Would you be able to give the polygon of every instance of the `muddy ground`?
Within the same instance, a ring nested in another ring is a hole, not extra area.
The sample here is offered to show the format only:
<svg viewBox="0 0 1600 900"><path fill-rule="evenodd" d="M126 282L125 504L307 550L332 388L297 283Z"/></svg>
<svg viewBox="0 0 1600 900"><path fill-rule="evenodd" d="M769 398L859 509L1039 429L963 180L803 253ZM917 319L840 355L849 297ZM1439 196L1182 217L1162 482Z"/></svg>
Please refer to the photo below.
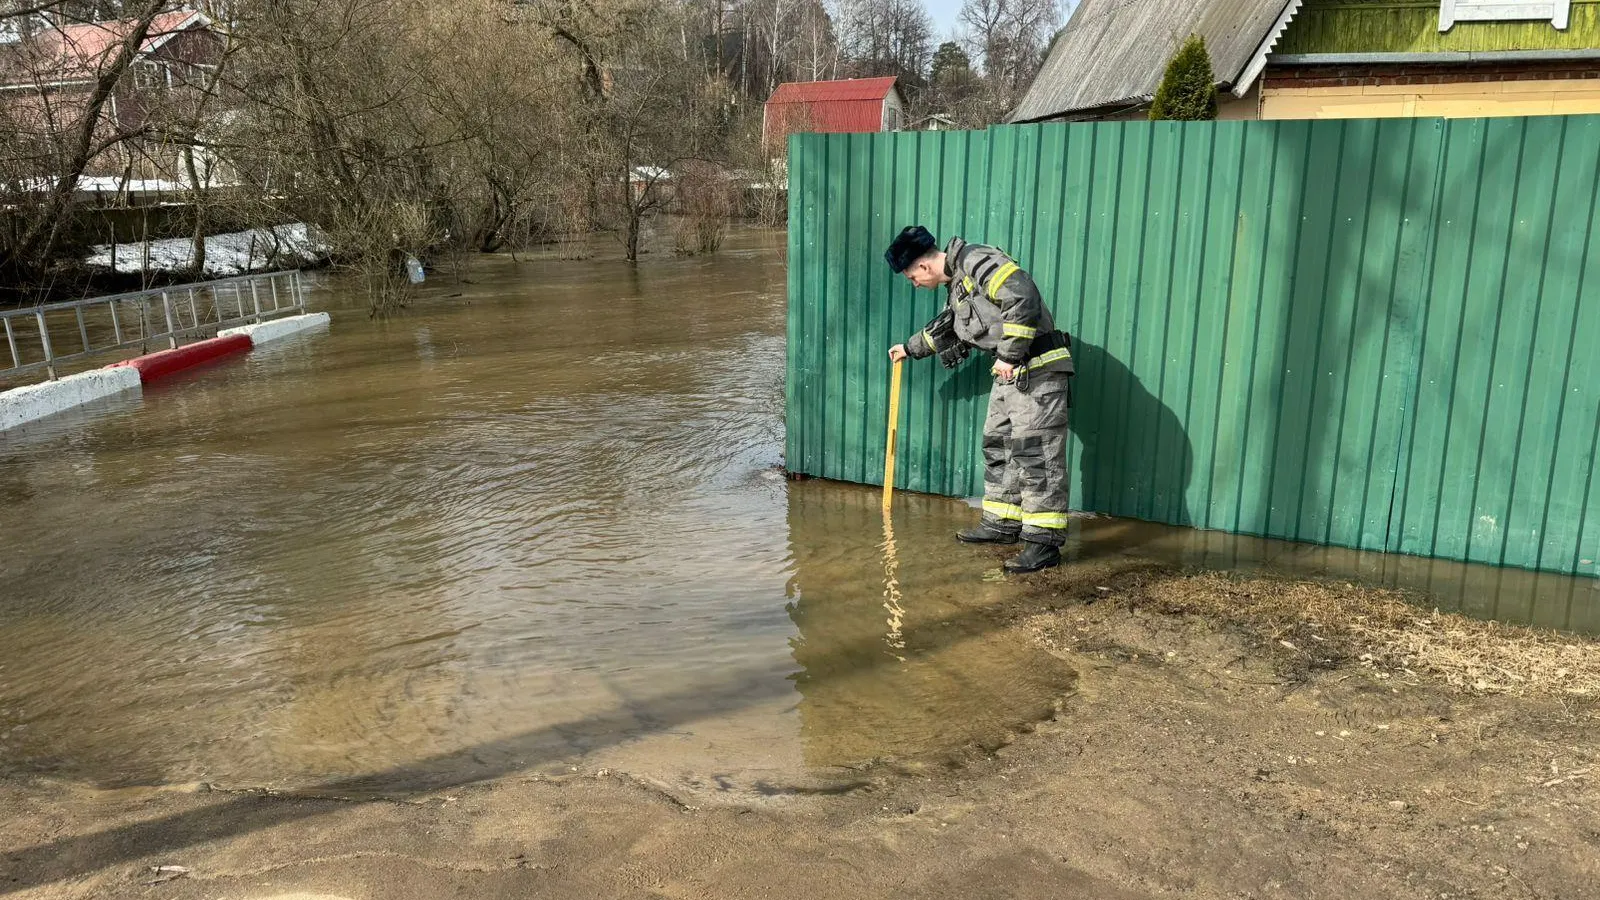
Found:
<svg viewBox="0 0 1600 900"><path fill-rule="evenodd" d="M1369 632L1325 620L1290 622L1283 610L1332 598L1344 610L1376 593L1335 585L1197 578L1145 569L1079 566L1030 580L1027 596L988 615L1074 664L1081 677L1052 720L1022 729L1002 746L968 748L954 758L889 762L774 781L727 779L665 785L602 769L555 777L513 777L438 794L388 799L315 798L191 789L108 793L57 784L0 781L0 893L15 897L292 898L1012 898L1600 898L1600 709L1594 697L1547 686L1515 694L1474 688L1384 650ZM1279 600L1276 614L1230 615L1244 600ZM1593 643L1556 637L1557 649L1592 659Z"/></svg>

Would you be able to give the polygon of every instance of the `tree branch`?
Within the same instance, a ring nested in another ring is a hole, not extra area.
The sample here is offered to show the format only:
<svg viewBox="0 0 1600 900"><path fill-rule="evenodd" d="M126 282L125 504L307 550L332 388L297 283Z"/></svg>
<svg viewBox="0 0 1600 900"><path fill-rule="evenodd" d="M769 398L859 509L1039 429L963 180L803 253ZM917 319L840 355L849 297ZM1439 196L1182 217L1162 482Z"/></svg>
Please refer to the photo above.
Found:
<svg viewBox="0 0 1600 900"><path fill-rule="evenodd" d="M99 72L84 108L64 163L56 174L56 182L44 205L44 210L24 232L2 262L11 266L26 265L48 255L66 218L65 214L72 203L77 182L94 156L96 130L107 103L144 42L155 17L163 11L169 0L145 0L109 66Z"/></svg>

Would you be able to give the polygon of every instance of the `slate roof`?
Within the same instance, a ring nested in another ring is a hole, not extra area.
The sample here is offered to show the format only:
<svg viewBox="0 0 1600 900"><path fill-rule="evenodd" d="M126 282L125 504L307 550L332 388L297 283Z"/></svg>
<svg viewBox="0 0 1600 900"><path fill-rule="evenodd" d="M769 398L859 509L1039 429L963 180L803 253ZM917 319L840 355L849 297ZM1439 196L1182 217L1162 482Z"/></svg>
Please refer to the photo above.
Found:
<svg viewBox="0 0 1600 900"><path fill-rule="evenodd" d="M1142 104L1152 98L1170 58L1191 33L1204 37L1219 84L1227 89L1253 78L1270 47L1300 4L1300 0L1082 0L1009 121L1018 122L1036 121L1089 110Z"/></svg>

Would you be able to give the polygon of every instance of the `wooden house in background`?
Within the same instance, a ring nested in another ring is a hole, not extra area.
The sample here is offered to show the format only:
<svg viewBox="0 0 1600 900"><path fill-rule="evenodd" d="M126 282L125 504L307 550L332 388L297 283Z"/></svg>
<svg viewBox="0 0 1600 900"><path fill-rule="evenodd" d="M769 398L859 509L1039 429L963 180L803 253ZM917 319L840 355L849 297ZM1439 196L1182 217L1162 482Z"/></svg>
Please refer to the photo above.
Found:
<svg viewBox="0 0 1600 900"><path fill-rule="evenodd" d="M1438 0L1429 3L1386 0L1082 0L1010 120L1014 122L1070 121L1144 118L1169 59L1190 33L1205 37L1220 91L1220 118L1269 119L1388 117L1466 117L1600 113L1600 0Z"/></svg>
<svg viewBox="0 0 1600 900"><path fill-rule="evenodd" d="M794 133L863 133L895 131L906 127L907 104L895 77L884 77L780 84L765 103L763 119L763 144L770 159L785 156L787 136Z"/></svg>
<svg viewBox="0 0 1600 900"><path fill-rule="evenodd" d="M81 117L100 77L107 72L136 24L130 20L61 25L41 16L24 23L14 22L0 37L0 111L11 128L44 136L69 128ZM223 53L224 39L207 15L187 8L155 17L128 71L120 78L95 127L97 139L135 132L153 123L164 110L182 111L183 106L197 100ZM140 159L135 174L147 178L177 177L185 168L177 158ZM127 170L126 157L92 160L89 174L113 174Z"/></svg>

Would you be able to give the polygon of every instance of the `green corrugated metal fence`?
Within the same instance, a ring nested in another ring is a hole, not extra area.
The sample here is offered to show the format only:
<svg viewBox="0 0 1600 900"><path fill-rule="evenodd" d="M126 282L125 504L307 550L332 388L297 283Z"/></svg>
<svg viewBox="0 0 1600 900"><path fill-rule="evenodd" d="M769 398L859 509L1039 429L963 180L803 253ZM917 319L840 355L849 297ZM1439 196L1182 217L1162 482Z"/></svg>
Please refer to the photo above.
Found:
<svg viewBox="0 0 1600 900"><path fill-rule="evenodd" d="M943 303L943 293L915 292L882 264L881 249L903 224L922 221L939 235L999 244L1029 268L1075 346L1078 371L1071 450L1074 507L1118 515L1310 542L1595 575L1600 551L1600 295L1600 234L1595 233L1600 172L1600 116L1527 119L1088 124L997 127L988 131L795 136L790 147L788 466L792 471L869 484L881 480L889 347L920 327ZM989 381L982 362L949 374L931 360L910 364L900 433L899 488L952 495L980 494L978 440Z"/></svg>

